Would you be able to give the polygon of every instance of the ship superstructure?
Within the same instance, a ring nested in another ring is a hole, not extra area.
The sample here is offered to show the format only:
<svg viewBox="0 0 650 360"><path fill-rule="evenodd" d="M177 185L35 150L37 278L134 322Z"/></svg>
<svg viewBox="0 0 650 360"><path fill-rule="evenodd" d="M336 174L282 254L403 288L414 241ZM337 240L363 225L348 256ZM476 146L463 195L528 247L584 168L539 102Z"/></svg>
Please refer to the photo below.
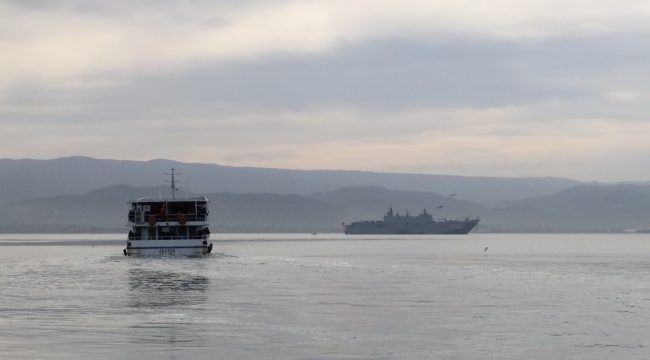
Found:
<svg viewBox="0 0 650 360"><path fill-rule="evenodd" d="M172 170L171 176L172 198L157 198L147 197L128 202L129 209L127 226L131 228L128 235L127 246L124 250L124 255L206 255L211 253L212 245L210 241L209 218L209 200L204 196L182 197L176 197L175 175L180 175Z"/></svg>
<svg viewBox="0 0 650 360"><path fill-rule="evenodd" d="M425 210L420 214L416 216L412 216L407 213L405 216L394 214L391 207L388 212L384 215L383 220L373 221L361 221L352 223L344 226L345 234L468 234L478 223L480 218L471 219L467 217L460 220L433 219L432 215Z"/></svg>

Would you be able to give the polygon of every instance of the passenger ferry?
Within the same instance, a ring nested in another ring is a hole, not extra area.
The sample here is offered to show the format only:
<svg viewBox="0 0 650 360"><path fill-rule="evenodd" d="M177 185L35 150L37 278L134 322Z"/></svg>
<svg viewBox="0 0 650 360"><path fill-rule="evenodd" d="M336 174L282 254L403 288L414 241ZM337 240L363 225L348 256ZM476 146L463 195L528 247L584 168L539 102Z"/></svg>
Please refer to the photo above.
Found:
<svg viewBox="0 0 650 360"><path fill-rule="evenodd" d="M166 255L199 256L210 254L213 246L210 241L209 218L209 200L204 196L184 197L177 197L176 193L178 189L175 185L175 175L181 175L172 169L171 180L172 198L142 198L128 202L129 209L127 226L131 228L128 235L127 245L123 252L125 256L138 255Z"/></svg>

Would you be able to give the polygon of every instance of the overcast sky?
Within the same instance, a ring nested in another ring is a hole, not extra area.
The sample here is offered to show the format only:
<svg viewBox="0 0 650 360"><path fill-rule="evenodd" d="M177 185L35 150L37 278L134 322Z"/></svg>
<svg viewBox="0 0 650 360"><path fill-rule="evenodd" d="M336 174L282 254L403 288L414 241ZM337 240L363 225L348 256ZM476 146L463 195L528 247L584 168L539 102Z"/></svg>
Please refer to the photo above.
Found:
<svg viewBox="0 0 650 360"><path fill-rule="evenodd" d="M104 158L142 160L161 158L228 165L313 169L346 169L483 176L556 176L596 181L650 180L650 2L637 0L452 0L448 1L318 0L197 0L193 1L149 0L82 1L78 0L0 0L0 157L48 159L76 155Z"/></svg>

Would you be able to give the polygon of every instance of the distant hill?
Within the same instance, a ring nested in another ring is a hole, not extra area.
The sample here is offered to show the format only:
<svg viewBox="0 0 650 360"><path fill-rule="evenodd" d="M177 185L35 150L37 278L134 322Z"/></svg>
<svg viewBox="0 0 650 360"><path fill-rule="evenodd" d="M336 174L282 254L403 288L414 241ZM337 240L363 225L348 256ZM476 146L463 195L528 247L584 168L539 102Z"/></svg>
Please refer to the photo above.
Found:
<svg viewBox="0 0 650 360"><path fill-rule="evenodd" d="M340 224L348 218L350 213L348 209L335 206L316 199L299 195L286 195L262 193L257 194L215 193L206 195L210 201L210 209L211 221L216 232L341 232L342 228Z"/></svg>
<svg viewBox="0 0 650 360"><path fill-rule="evenodd" d="M396 191L378 187L344 188L330 193L321 193L310 196L291 194L280 194L258 193L250 194L218 193L204 194L210 201L211 224L215 232L342 232L341 223L364 219L379 219L392 203L395 210L405 213L407 209L433 209L443 203L451 210L445 214L442 209L438 215L448 216L456 212L465 214L469 211L478 211L484 207L465 201L457 201L447 197L429 193ZM142 188L120 185L91 191L82 195L66 195L9 203L0 203L0 232L125 232L127 201L146 196L169 196L167 187ZM337 203L336 197L347 195L353 202Z"/></svg>
<svg viewBox="0 0 650 360"><path fill-rule="evenodd" d="M136 188L124 185L118 185L88 192L83 195L63 195L10 203L0 203L0 232L64 232L122 232L125 228L127 212L127 201L146 196L157 196L167 190L167 188Z"/></svg>
<svg viewBox="0 0 650 360"><path fill-rule="evenodd" d="M11 159L0 159L0 202L7 202L61 195L82 195L89 191L115 185L123 184L136 187L152 187L163 185L166 178L163 174L173 168L182 173L180 185L198 193L230 192L235 193L265 193L306 195L317 192L324 192L352 186L379 186L394 190L431 192L445 196L454 193L461 199L484 204L553 194L579 184L577 181L559 178L518 178L472 177L441 175L379 173L359 171L320 170L295 170L224 166L213 164L183 163L169 160L131 161L96 159L84 157L68 157L51 160Z"/></svg>
<svg viewBox="0 0 650 360"><path fill-rule="evenodd" d="M592 186L580 185L551 195L501 203L494 205L493 210L484 216L485 223L489 223L494 230L543 232L547 231L562 232L599 232L620 231L650 227L650 186L642 185L623 184L610 186Z"/></svg>
<svg viewBox="0 0 650 360"><path fill-rule="evenodd" d="M124 185L119 185L92 191L82 195L66 195L9 203L0 203L0 232L72 232L126 232L127 202L142 197L149 196L156 197L160 194L169 196L167 188L137 188ZM315 199L299 195L214 193L205 195L211 201L210 210L213 232L286 232L341 231L341 222L346 218L345 211Z"/></svg>
<svg viewBox="0 0 650 360"><path fill-rule="evenodd" d="M550 195L499 203L492 206L486 206L444 195L418 191L397 191L375 186L365 187L349 187L307 195L258 193L242 194L226 192L204 194L210 199L211 228L213 232L342 232L341 224L355 221L380 219L389 207L402 214L408 212L415 216L425 209L436 218L480 217L481 221L473 232L619 232L633 229L650 228L650 186L625 184L612 186L593 186L581 185ZM81 195L66 195L21 201L0 203L0 232L126 232L127 201L146 196L170 196L168 187L137 187L118 185L91 191Z"/></svg>

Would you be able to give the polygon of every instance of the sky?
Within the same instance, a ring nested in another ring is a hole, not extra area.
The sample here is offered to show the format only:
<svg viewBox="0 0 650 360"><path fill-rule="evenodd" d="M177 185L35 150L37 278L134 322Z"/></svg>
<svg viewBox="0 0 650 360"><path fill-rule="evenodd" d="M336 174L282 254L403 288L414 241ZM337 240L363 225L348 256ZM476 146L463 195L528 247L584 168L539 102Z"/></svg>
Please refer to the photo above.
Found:
<svg viewBox="0 0 650 360"><path fill-rule="evenodd" d="M159 158L226 165L300 169L334 169L504 177L554 176L586 181L649 181L650 173L650 2L634 0L426 0L237 0L114 0L105 2L73 0L0 0L0 158L49 159L76 155L115 159L146 160Z"/></svg>

